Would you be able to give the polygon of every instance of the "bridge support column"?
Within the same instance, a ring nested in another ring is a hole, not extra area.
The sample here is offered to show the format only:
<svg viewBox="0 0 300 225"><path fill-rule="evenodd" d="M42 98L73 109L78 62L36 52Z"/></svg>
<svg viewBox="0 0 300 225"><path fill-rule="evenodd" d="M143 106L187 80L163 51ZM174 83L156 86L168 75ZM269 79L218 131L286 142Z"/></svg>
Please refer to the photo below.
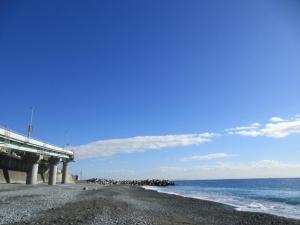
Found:
<svg viewBox="0 0 300 225"><path fill-rule="evenodd" d="M30 165L29 171L27 171L26 184L32 185L30 184L35 184L37 183L38 167L39 164L38 163L34 163Z"/></svg>
<svg viewBox="0 0 300 225"><path fill-rule="evenodd" d="M11 183L11 181L9 171L8 169L3 169L3 174L6 181L6 183Z"/></svg>
<svg viewBox="0 0 300 225"><path fill-rule="evenodd" d="M57 165L60 160L59 158L50 158L49 161L50 164L49 173L48 185L56 185L57 173Z"/></svg>
<svg viewBox="0 0 300 225"><path fill-rule="evenodd" d="M68 168L69 164L68 166L69 162L68 161L64 161L63 164L62 179L62 184L66 184L67 182Z"/></svg>
<svg viewBox="0 0 300 225"><path fill-rule="evenodd" d="M40 156L36 155L32 155L31 157L30 155L26 157L26 160L28 164L26 180L26 184L31 185L33 185L37 183L37 179L38 171L39 164L38 163L40 159Z"/></svg>

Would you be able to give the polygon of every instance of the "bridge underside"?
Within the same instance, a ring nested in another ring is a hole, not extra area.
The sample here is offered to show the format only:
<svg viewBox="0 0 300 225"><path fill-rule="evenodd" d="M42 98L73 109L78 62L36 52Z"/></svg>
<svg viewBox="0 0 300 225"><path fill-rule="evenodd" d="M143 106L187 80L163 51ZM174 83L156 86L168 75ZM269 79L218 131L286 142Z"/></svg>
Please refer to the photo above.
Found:
<svg viewBox="0 0 300 225"><path fill-rule="evenodd" d="M59 172L55 171L55 173L59 173L57 179L55 174L50 183L51 176L50 173L50 163L45 160L40 160L37 166L33 170L32 164L28 163L28 159L23 159L13 156L6 154L0 153L0 182L13 183L25 183L29 184L42 183L48 182L53 186L56 182L67 183L67 181L74 183L74 179L72 175L68 174L67 168L63 168L63 170L59 170Z"/></svg>
<svg viewBox="0 0 300 225"><path fill-rule="evenodd" d="M26 172L26 184L36 184L38 175L39 173L43 178L45 173L47 170L49 175L48 182L49 185L55 185L57 177L57 167L58 163L63 162L62 179L62 184L67 182L68 165L70 161L73 161L73 153L70 151L32 139L29 139L24 136L15 133L11 133L8 131L0 128L0 167L3 171L3 174L8 184L10 181L8 170L23 172Z"/></svg>

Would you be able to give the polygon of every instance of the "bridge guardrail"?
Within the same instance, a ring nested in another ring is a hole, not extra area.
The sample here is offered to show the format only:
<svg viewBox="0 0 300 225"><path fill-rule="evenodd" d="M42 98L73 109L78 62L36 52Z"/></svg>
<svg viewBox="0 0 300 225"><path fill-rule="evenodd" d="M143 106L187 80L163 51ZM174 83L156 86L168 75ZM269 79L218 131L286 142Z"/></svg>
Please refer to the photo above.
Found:
<svg viewBox="0 0 300 225"><path fill-rule="evenodd" d="M74 158L74 152L60 147L55 146L46 142L41 141L36 139L29 138L17 132L10 130L12 129L5 128L0 126L0 135L1 135L8 138L9 139L13 139L14 141L27 143L30 145L32 145L41 148L47 149L54 152L57 152L69 155L72 155Z"/></svg>

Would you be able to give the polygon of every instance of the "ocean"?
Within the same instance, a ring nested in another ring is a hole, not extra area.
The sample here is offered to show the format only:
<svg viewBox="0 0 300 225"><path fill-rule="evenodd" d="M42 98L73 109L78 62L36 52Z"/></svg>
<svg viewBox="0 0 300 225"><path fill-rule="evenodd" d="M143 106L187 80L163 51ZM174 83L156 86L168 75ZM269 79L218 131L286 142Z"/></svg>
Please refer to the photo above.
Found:
<svg viewBox="0 0 300 225"><path fill-rule="evenodd" d="M200 199L208 200L226 204L233 206L238 210L244 211L259 212L267 213L286 217L300 219L300 178L286 178L282 179L243 179L221 180L209 180L175 181L176 186L160 187L145 187L146 189L150 189L162 192Z"/></svg>

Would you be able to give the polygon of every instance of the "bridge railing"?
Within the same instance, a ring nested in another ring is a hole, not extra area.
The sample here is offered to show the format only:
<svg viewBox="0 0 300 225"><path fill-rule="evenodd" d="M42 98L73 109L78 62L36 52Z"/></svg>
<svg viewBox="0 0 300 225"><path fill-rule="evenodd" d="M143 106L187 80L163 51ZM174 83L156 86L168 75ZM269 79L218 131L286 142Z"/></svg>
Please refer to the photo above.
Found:
<svg viewBox="0 0 300 225"><path fill-rule="evenodd" d="M72 155L74 155L73 151L68 150L60 147L55 146L46 142L31 138L29 138L23 135L8 128L5 128L0 126L0 135L14 140L14 141L27 143L29 144L39 146L37 147L47 148L47 149L56 151Z"/></svg>

